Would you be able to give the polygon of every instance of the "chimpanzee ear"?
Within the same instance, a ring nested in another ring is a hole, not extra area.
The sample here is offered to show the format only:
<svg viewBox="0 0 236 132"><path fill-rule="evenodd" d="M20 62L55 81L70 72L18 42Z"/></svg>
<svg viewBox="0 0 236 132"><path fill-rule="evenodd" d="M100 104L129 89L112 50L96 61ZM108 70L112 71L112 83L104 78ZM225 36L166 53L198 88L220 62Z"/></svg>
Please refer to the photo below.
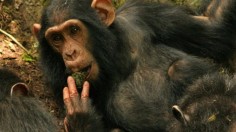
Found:
<svg viewBox="0 0 236 132"><path fill-rule="evenodd" d="M41 25L37 23L33 24L33 26L32 31L35 37L39 40L39 32L41 28Z"/></svg>
<svg viewBox="0 0 236 132"><path fill-rule="evenodd" d="M11 90L10 95L13 96L28 96L29 94L29 90L28 86L24 83L18 83L14 84L11 88Z"/></svg>
<svg viewBox="0 0 236 132"><path fill-rule="evenodd" d="M186 119L186 116L188 115L185 115L179 106L175 105L172 107L172 112L176 119L182 123L184 123L184 125L187 125L189 119Z"/></svg>
<svg viewBox="0 0 236 132"><path fill-rule="evenodd" d="M105 24L105 25L110 26L113 22L115 18L115 8L114 8L112 3L111 0L93 0L91 6L93 8L97 11L101 19Z"/></svg>

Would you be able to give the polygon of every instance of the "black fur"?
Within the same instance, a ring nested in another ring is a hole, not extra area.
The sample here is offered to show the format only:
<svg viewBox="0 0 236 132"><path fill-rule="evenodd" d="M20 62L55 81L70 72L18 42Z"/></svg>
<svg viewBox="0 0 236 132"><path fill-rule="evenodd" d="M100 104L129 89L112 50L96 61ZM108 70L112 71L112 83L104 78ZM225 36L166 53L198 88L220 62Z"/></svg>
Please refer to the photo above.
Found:
<svg viewBox="0 0 236 132"><path fill-rule="evenodd" d="M0 88L0 93L3 95L0 97L4 98L2 97L8 96L10 95L11 87L15 84L21 82L23 82L17 75L10 71L6 69L2 69L1 67L0 72L0 82L1 80L0 85L1 83Z"/></svg>
<svg viewBox="0 0 236 132"><path fill-rule="evenodd" d="M48 111L44 108L43 103L32 97L18 96L10 96L10 90L11 88L15 83L22 82L20 78L15 74L13 72L9 71L6 69L0 69L0 123L0 130L4 132L11 132L15 131L20 132L48 132L46 131L55 132L59 130L55 122L57 121L47 112Z"/></svg>
<svg viewBox="0 0 236 132"><path fill-rule="evenodd" d="M145 30L150 34L152 41L157 44L161 43L181 50L187 53L203 57L208 57L213 59L217 62L225 64L230 60L228 59L232 57L235 50L235 44L233 40L234 34L231 34L236 28L234 24L236 21L234 7L232 1L233 0L229 0L225 3L229 2L231 6L224 7L225 11L222 13L226 13L219 16L224 19L222 21L213 19L213 20L221 22L210 26L195 19L185 12L178 7L169 5L161 4L148 3L144 4L138 1L130 1L130 4L126 4L123 8L122 6L118 11L118 17L120 12L125 15L125 18L130 21L136 22L139 26L145 27ZM124 13L124 12L135 12L133 13Z"/></svg>

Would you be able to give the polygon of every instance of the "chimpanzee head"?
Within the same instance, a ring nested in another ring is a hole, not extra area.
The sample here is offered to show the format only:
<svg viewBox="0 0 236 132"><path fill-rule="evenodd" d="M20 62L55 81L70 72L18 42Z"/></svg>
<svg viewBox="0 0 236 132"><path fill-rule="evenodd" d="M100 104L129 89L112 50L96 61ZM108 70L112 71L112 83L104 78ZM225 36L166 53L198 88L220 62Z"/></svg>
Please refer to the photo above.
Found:
<svg viewBox="0 0 236 132"><path fill-rule="evenodd" d="M41 21L41 25L37 24L34 24L34 33L38 38L40 42L42 58L45 59L47 55L53 58L50 54L58 57L57 61L63 61L66 68L71 70L73 72L86 72L86 79L90 80L94 80L98 79L99 73L112 70L114 58L114 51L116 48L116 44L115 37L109 32L108 28L113 22L115 17L115 13L114 8L110 0L53 0L49 6L45 8ZM56 60L55 58L50 60Z"/></svg>
<svg viewBox="0 0 236 132"><path fill-rule="evenodd" d="M199 79L187 90L186 95L181 98L178 102L178 105L174 105L172 108L173 114L176 118L178 120L176 131L206 131L210 132L221 131L227 131L232 132L236 130L236 106L235 99L236 87L235 78L231 78L227 76L223 76L218 74L212 74L214 75L205 76Z"/></svg>
<svg viewBox="0 0 236 132"><path fill-rule="evenodd" d="M28 96L29 94L29 89L27 85L14 73L11 71L7 69L0 69L0 98L3 98L11 96Z"/></svg>

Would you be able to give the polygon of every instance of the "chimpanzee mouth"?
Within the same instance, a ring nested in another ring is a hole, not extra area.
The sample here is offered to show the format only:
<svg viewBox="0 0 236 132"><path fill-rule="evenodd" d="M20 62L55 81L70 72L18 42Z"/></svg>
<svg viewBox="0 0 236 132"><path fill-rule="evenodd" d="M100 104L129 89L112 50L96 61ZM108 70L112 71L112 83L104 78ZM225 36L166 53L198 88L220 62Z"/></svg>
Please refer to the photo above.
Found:
<svg viewBox="0 0 236 132"><path fill-rule="evenodd" d="M90 65L86 67L79 71L73 73L70 75L74 78L76 85L76 87L79 89L81 89L82 84L85 80L89 78L92 65Z"/></svg>

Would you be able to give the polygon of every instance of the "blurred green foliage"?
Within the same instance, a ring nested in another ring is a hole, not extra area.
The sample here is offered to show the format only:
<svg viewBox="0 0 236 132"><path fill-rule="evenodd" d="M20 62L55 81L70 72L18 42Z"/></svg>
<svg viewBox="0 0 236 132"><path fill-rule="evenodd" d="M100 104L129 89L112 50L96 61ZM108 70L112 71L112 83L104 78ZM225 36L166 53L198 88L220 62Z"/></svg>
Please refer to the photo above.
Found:
<svg viewBox="0 0 236 132"><path fill-rule="evenodd" d="M116 8L120 7L123 3L124 5L124 2L127 0L112 0L113 3Z"/></svg>
<svg viewBox="0 0 236 132"><path fill-rule="evenodd" d="M189 7L191 9L197 13L199 13L199 15L203 12L204 12L206 7L209 5L212 0L171 0L169 1L173 2L178 5L185 6Z"/></svg>
<svg viewBox="0 0 236 132"><path fill-rule="evenodd" d="M169 0L177 4L178 5L184 5L196 8L200 7L202 5L202 1L203 2L207 0Z"/></svg>
<svg viewBox="0 0 236 132"><path fill-rule="evenodd" d="M30 54L25 53L22 55L22 59L26 62L34 62L38 59Z"/></svg>

